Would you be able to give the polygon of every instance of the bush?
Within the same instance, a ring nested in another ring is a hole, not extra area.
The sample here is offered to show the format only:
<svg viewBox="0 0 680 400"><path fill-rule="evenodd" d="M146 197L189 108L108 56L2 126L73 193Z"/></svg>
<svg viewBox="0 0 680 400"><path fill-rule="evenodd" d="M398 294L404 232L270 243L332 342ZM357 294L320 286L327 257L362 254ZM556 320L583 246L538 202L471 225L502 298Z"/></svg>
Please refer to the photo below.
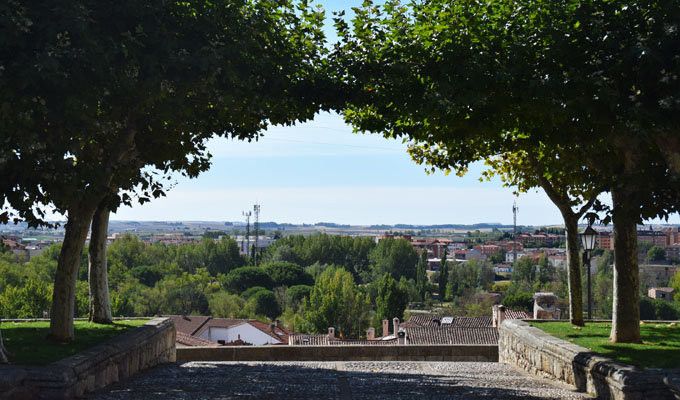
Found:
<svg viewBox="0 0 680 400"><path fill-rule="evenodd" d="M518 291L516 292L507 294L502 303L505 307L516 310L523 310L531 313L533 306L533 296L530 292Z"/></svg>

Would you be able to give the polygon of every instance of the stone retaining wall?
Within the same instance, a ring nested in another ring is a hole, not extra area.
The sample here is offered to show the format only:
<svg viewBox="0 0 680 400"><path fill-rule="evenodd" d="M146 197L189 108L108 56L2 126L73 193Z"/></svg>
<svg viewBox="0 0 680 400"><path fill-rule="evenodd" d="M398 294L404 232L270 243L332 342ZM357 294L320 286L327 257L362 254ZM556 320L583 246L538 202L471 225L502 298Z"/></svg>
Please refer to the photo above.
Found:
<svg viewBox="0 0 680 400"><path fill-rule="evenodd" d="M475 361L498 362L498 345L402 345L380 346L372 345L324 346L294 346L280 345L278 346L236 346L214 347L189 347L177 349L177 361L184 361Z"/></svg>
<svg viewBox="0 0 680 400"><path fill-rule="evenodd" d="M175 348L175 327L171 320L166 318L156 318L105 343L93 347L75 355L42 367L0 366L0 399L60 399L78 397L133 375L138 372L162 363L174 362L176 357Z"/></svg>
<svg viewBox="0 0 680 400"><path fill-rule="evenodd" d="M633 400L675 399L663 381L664 375L662 370L644 370L597 355L585 348L554 337L520 320L507 320L502 323L499 334L499 361L519 367L535 375L556 379L574 386L578 391L585 392L602 399Z"/></svg>

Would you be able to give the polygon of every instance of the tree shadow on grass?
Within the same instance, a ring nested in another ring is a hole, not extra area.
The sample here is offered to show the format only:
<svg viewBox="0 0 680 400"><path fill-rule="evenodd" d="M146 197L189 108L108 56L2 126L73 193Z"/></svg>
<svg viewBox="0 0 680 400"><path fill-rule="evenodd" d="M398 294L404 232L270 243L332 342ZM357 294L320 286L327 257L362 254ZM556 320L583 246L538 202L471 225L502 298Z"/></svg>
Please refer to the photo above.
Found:
<svg viewBox="0 0 680 400"><path fill-rule="evenodd" d="M479 377L471 376L468 372L439 374L435 371L419 370L417 364L401 363L404 371L382 371L378 363L371 363L360 370L336 370L331 363L311 363L201 363L175 364L158 367L126 382L122 382L95 394L91 398L98 400L137 399L189 399L193 400L210 399L357 399L493 399L526 400L553 398L562 398L566 390L547 387L539 381L533 382L526 387L518 387L517 375L501 377L498 382L491 381L489 373L481 373Z"/></svg>

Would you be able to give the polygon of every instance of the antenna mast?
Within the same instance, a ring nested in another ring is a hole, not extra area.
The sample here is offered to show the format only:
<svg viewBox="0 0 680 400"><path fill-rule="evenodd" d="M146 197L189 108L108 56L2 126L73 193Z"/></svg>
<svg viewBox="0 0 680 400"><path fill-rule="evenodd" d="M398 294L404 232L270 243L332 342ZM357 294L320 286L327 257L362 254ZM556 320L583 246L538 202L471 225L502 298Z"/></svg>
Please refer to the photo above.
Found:
<svg viewBox="0 0 680 400"><path fill-rule="evenodd" d="M518 208L515 200L513 203L513 262L514 264L517 260L517 216Z"/></svg>
<svg viewBox="0 0 680 400"><path fill-rule="evenodd" d="M250 250L250 218L253 212L249 211L243 211L242 215L246 217L246 235L245 233L246 246L244 250L244 254L248 255Z"/></svg>
<svg viewBox="0 0 680 400"><path fill-rule="evenodd" d="M257 253L259 249L258 244L259 232L260 234L259 225L259 216L261 207L259 204L255 204L253 208L254 212L254 250L253 254L254 262L257 267L258 264Z"/></svg>

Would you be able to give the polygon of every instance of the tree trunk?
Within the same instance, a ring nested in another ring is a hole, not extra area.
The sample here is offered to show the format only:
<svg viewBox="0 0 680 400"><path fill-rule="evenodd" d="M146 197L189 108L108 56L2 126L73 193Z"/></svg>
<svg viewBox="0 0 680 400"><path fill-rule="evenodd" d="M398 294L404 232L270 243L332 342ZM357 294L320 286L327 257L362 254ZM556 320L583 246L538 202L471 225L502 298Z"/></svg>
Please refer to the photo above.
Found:
<svg viewBox="0 0 680 400"><path fill-rule="evenodd" d="M4 345L2 334L1 330L0 329L0 364L8 364L9 362L9 354Z"/></svg>
<svg viewBox="0 0 680 400"><path fill-rule="evenodd" d="M579 247L578 216L570 212L564 212L562 213L565 224L567 246L568 268L569 310L570 314L570 321L573 325L584 326L583 313L583 301L581 271L581 264Z"/></svg>
<svg viewBox="0 0 680 400"><path fill-rule="evenodd" d="M626 206L627 192L617 189L612 189L613 210L612 214L613 222L614 244L613 305L612 328L610 338L613 343L640 343L640 317L639 272L637 250L637 217L634 207Z"/></svg>
<svg viewBox="0 0 680 400"><path fill-rule="evenodd" d="M112 318L109 294L106 251L107 247L107 239L110 210L102 202L95 212L92 221L89 249L89 268L88 273L90 305L89 320L98 323L109 324L112 322Z"/></svg>
<svg viewBox="0 0 680 400"><path fill-rule="evenodd" d="M58 261L53 293L49 339L58 342L68 342L74 340L74 326L75 294L78 271L87 234L96 207L82 203L68 210L68 218L65 228L65 235Z"/></svg>

